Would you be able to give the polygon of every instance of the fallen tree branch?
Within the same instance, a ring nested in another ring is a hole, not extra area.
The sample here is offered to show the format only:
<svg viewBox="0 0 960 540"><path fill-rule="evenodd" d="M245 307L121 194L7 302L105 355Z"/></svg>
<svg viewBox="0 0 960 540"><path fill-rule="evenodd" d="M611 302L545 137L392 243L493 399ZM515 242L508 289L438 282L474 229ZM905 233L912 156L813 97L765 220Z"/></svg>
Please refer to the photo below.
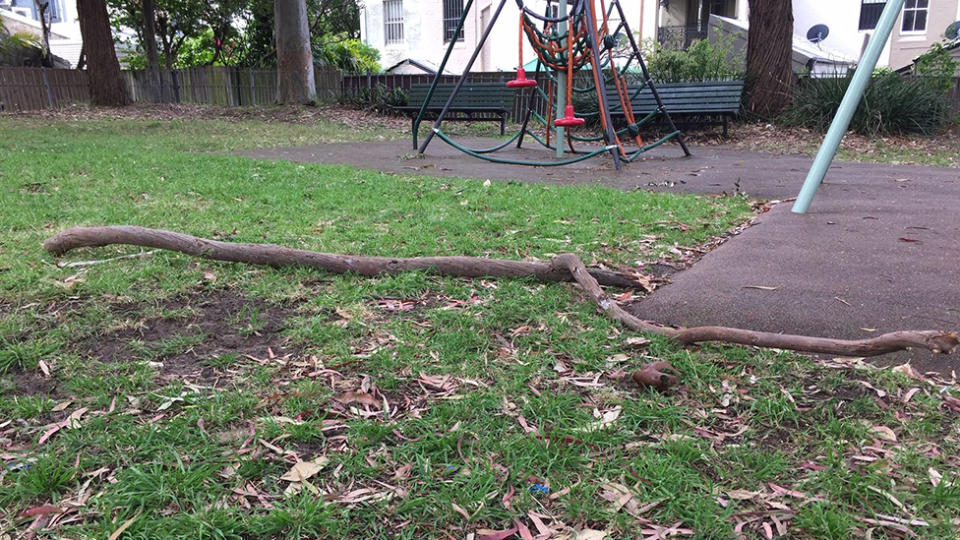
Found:
<svg viewBox="0 0 960 540"><path fill-rule="evenodd" d="M595 304L609 317L634 330L659 334L687 344L715 341L760 347L849 356L873 356L915 347L927 349L936 354L951 354L960 342L954 332L938 331L904 331L887 333L869 339L857 340L844 340L767 332L717 326L709 326L686 328L674 328L642 320L627 312L605 294L597 282L586 271L581 260L575 254L560 254L551 261L559 268L566 268Z"/></svg>
<svg viewBox="0 0 960 540"><path fill-rule="evenodd" d="M471 257L434 257L400 258L351 256L299 250L273 245L222 242L169 231L133 226L73 227L56 235L44 242L44 248L55 254L61 254L76 248L123 244L172 250L208 259L274 266L304 266L336 273L353 273L370 276L416 270L458 277L532 277L541 281L576 281L605 315L631 329L665 336L685 344L714 341L762 347L848 356L873 356L915 347L927 349L934 353L950 354L960 343L955 333L942 331L909 331L893 332L862 340L844 340L756 331L716 326L676 328L640 319L625 311L600 288L600 284L628 288L639 286L638 282L627 274L587 268L576 254L560 254L547 263ZM674 382L660 378L663 384Z"/></svg>
<svg viewBox="0 0 960 540"><path fill-rule="evenodd" d="M573 281L569 271L546 262L510 260L460 256L401 258L354 256L294 249L276 245L226 242L207 239L170 231L134 226L103 226L99 227L76 227L63 231L44 242L44 248L55 254L61 254L77 248L124 244L171 250L207 259L272 266L301 266L321 269L333 273L353 273L370 277L385 274L394 274L406 271L419 270L435 274L459 277L532 277L543 282ZM623 288L637 288L643 285L634 277L623 273L600 269L588 269L588 273L601 285Z"/></svg>

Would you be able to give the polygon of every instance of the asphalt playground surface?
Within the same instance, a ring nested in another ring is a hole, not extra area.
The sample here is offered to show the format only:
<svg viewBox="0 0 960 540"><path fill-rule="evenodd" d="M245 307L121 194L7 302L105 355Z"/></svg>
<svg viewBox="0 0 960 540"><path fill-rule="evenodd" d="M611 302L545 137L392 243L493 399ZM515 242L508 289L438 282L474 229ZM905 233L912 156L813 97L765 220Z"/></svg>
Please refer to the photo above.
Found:
<svg viewBox="0 0 960 540"><path fill-rule="evenodd" d="M671 276L672 282L632 307L632 312L644 318L674 325L724 325L766 331L852 339L868 338L883 332L917 329L960 330L960 169L834 162L807 215L792 214L790 201L776 204L753 225L708 254L690 268ZM330 144L290 148L259 149L243 153L253 157L349 165L398 173L567 184L601 184L617 188L704 194L741 193L757 199L782 201L796 196L813 159L805 156L764 154L713 146L690 147L694 155L685 159L678 145L663 145L617 172L608 155L561 167L530 167L494 164L467 156L434 139L423 158L415 157L409 140L356 144ZM960 353L937 357L925 351L906 351L876 358L879 364L910 362L921 371L960 372ZM539 160L550 159L547 150L509 148L495 155ZM496 141L477 139L464 141L481 148Z"/></svg>

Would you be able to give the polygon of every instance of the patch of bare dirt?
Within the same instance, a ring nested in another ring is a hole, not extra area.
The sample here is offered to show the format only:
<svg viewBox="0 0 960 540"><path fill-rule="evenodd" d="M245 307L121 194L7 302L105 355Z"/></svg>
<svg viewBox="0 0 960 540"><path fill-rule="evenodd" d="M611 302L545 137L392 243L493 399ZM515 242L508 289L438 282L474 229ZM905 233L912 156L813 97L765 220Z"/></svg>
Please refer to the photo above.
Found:
<svg viewBox="0 0 960 540"><path fill-rule="evenodd" d="M111 308L116 315L126 321L124 327L107 332L83 344L81 353L104 362L119 362L146 357L156 362L162 377L168 379L186 379L209 382L224 376L223 369L230 370L230 365L218 365L217 359L229 354L235 360L271 360L300 352L282 334L286 320L295 313L295 306L271 304L259 299L246 298L234 291L224 290L162 301L156 306L121 304Z"/></svg>
<svg viewBox="0 0 960 540"><path fill-rule="evenodd" d="M54 399L61 395L58 388L58 382L56 378L52 377L45 377L39 369L29 371L11 370L2 377L9 383L13 384L13 394L21 396L44 395Z"/></svg>

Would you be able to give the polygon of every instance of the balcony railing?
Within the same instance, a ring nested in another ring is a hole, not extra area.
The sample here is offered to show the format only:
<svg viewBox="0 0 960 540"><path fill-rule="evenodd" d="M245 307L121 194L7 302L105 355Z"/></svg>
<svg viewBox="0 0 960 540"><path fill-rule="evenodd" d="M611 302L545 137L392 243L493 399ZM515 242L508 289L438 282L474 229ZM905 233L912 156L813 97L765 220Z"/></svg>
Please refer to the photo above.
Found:
<svg viewBox="0 0 960 540"><path fill-rule="evenodd" d="M658 42L663 48L672 49L687 49L694 41L708 38L706 28L701 29L698 25L679 25L677 26L661 26L658 30Z"/></svg>

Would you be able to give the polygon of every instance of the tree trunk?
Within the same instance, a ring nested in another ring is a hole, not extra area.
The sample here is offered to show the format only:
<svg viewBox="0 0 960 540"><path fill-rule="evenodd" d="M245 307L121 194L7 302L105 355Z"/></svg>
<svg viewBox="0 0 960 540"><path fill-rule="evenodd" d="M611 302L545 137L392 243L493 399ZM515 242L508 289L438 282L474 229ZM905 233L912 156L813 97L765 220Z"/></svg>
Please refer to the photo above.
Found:
<svg viewBox="0 0 960 540"><path fill-rule="evenodd" d="M120 69L115 50L105 0L77 0L77 5L80 27L86 54L90 84L91 104L98 106L123 106L130 102L121 77Z"/></svg>
<svg viewBox="0 0 960 540"><path fill-rule="evenodd" d="M749 27L746 66L747 91L746 96L746 108L749 112L766 117L780 112L792 102L795 76L792 70L792 53L793 17L791 0L749 0Z"/></svg>
<svg viewBox="0 0 960 540"><path fill-rule="evenodd" d="M274 0L274 32L276 44L278 65L278 101L283 104L313 104L316 100L314 70L305 0Z"/></svg>
<svg viewBox="0 0 960 540"><path fill-rule="evenodd" d="M155 0L142 0L143 20L143 43L147 61L147 73L148 83L150 86L151 98L154 103L158 103L164 101L163 90L162 92L156 36L156 19Z"/></svg>
<svg viewBox="0 0 960 540"><path fill-rule="evenodd" d="M38 11L41 26L42 36L42 65L49 68L53 67L52 57L50 49L50 21L48 18L49 0L35 0L35 5Z"/></svg>

